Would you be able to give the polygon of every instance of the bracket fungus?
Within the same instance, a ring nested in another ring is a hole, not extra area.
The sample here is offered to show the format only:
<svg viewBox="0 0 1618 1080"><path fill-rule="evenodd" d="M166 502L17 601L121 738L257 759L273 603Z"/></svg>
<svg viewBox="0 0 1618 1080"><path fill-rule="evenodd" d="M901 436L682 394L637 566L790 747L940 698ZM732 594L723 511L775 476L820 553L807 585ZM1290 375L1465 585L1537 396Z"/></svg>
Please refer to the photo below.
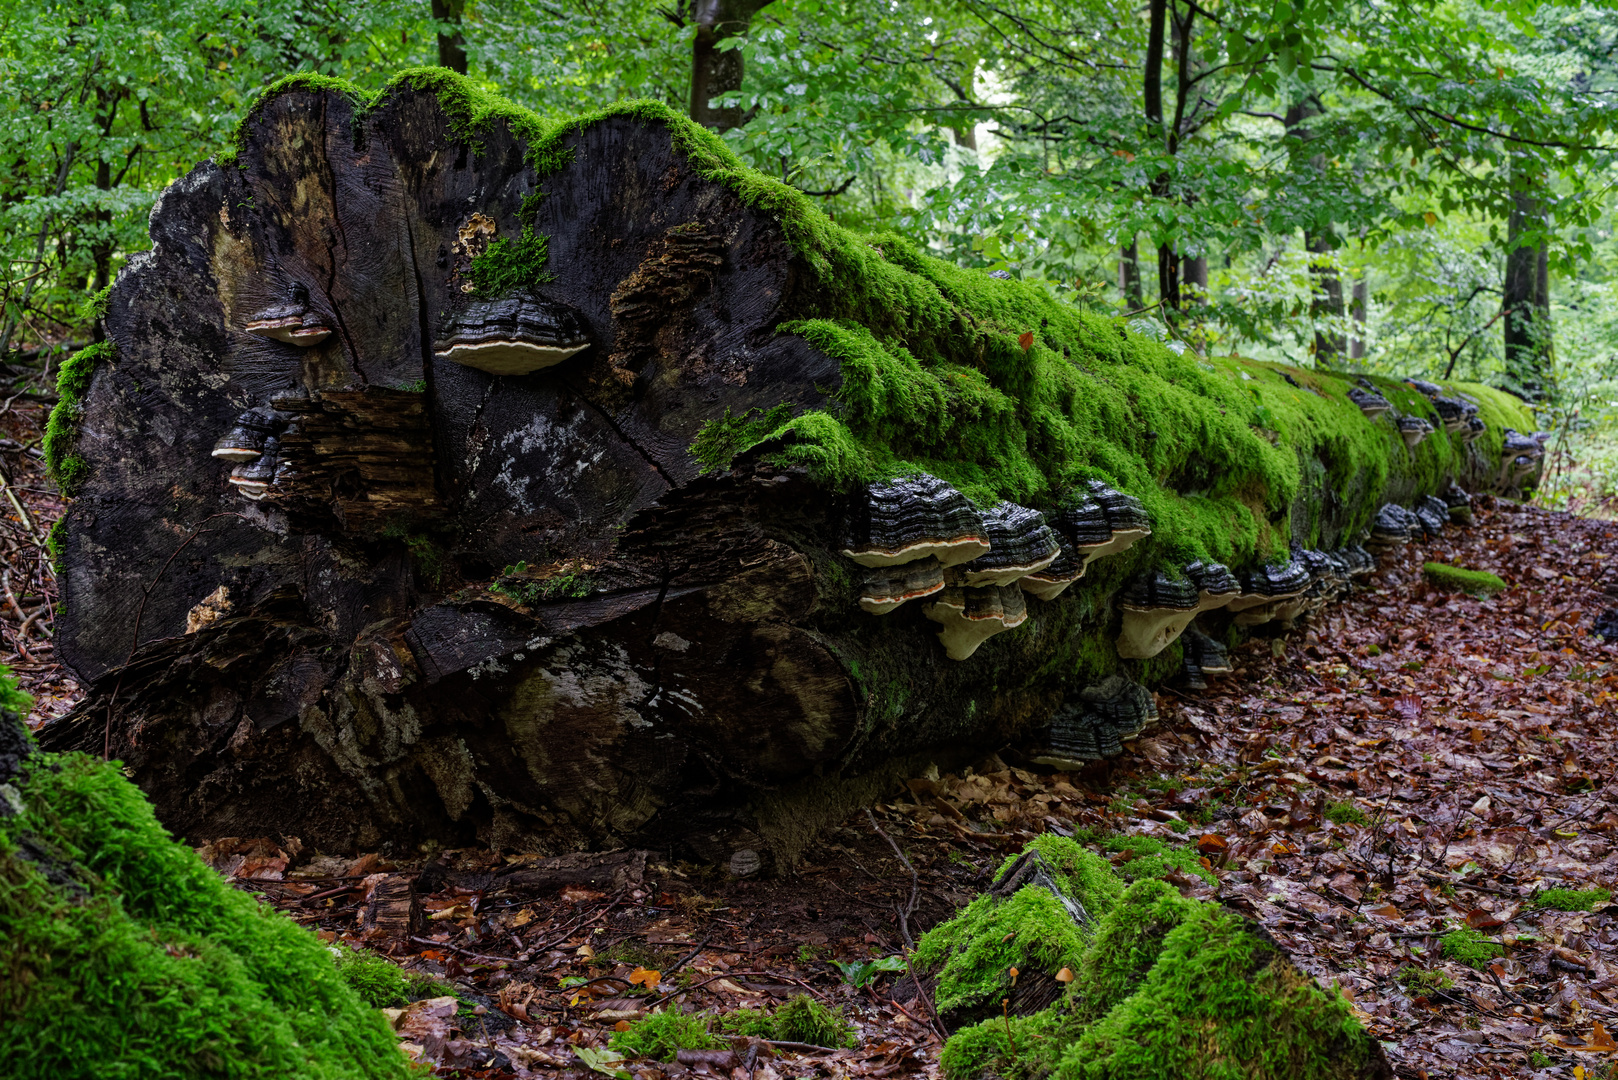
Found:
<svg viewBox="0 0 1618 1080"><path fill-rule="evenodd" d="M883 615L895 610L906 602L935 594L945 588L944 569L937 559L930 557L895 567L878 567L869 569L861 590L859 606L870 614Z"/></svg>
<svg viewBox="0 0 1618 1080"><path fill-rule="evenodd" d="M855 500L848 524L848 538L841 554L866 567L896 566L933 556L944 568L964 563L989 552L991 547L982 515L960 491L939 478L924 473L871 485Z"/></svg>
<svg viewBox="0 0 1618 1080"><path fill-rule="evenodd" d="M1416 504L1413 511L1428 538L1437 538L1441 533L1444 526L1449 520L1449 508L1443 499L1431 495L1422 497Z"/></svg>
<svg viewBox="0 0 1618 1080"><path fill-rule="evenodd" d="M990 546L990 551L960 566L964 584L975 587L987 585L1008 586L1029 574L1048 567L1061 553L1056 537L1043 516L1037 511L1008 502L1002 502L983 512L982 519Z"/></svg>
<svg viewBox="0 0 1618 1080"><path fill-rule="evenodd" d="M1118 656L1128 659L1145 659L1156 655L1181 634L1200 610L1201 599L1197 585L1190 580L1170 578L1159 570L1141 575L1125 586L1120 598L1123 621L1117 644Z"/></svg>
<svg viewBox="0 0 1618 1080"><path fill-rule="evenodd" d="M1238 626L1253 626L1279 618L1293 618L1302 605L1288 605L1284 610L1282 605L1301 596L1311 585L1311 575L1306 568L1294 560L1283 564L1267 564L1241 574L1243 594L1227 606L1236 616L1235 621Z"/></svg>
<svg viewBox="0 0 1618 1080"><path fill-rule="evenodd" d="M1094 560L1125 551L1139 540L1151 534L1150 519L1139 501L1098 481L1091 481L1087 494L1077 504L1051 515L1050 524L1073 545L1074 550L1083 556L1085 568Z"/></svg>
<svg viewBox="0 0 1618 1080"><path fill-rule="evenodd" d="M1445 504L1450 522L1469 526L1473 521L1471 498L1470 494L1452 482L1441 494L1441 498Z"/></svg>
<svg viewBox="0 0 1618 1080"><path fill-rule="evenodd" d="M1371 551L1379 554L1394 547L1408 543L1421 524L1410 511L1393 503L1387 503L1381 508L1372 524L1367 544Z"/></svg>
<svg viewBox="0 0 1618 1080"><path fill-rule="evenodd" d="M262 309L244 324L243 331L254 336L303 347L311 347L325 340L333 331L322 317L310 311L308 289L300 284L292 287L289 301Z"/></svg>
<svg viewBox="0 0 1618 1080"><path fill-rule="evenodd" d="M1042 745L1032 756L1034 763L1052 765L1059 768L1081 766L1085 763L1122 754L1123 742L1133 739L1159 716L1154 697L1149 690L1121 675L1113 675L1080 692L1078 700L1065 703L1054 714Z"/></svg>
<svg viewBox="0 0 1618 1080"><path fill-rule="evenodd" d="M1206 676L1232 673L1233 668L1229 660L1227 651L1221 643L1192 626L1188 628L1182 639L1183 657L1182 661L1184 682L1190 689L1207 689Z"/></svg>
<svg viewBox="0 0 1618 1080"><path fill-rule="evenodd" d="M262 445L261 453L250 460L243 461L235 466L229 475L228 482L243 496L253 501L260 501L267 495L275 477L279 446L278 438L269 435Z"/></svg>
<svg viewBox="0 0 1618 1080"><path fill-rule="evenodd" d="M1376 567L1376 559L1366 548L1358 544L1349 544L1337 550L1335 554L1342 562L1351 578L1364 576L1374 571Z"/></svg>
<svg viewBox="0 0 1618 1080"><path fill-rule="evenodd" d="M1476 440L1487 430L1487 423L1478 416L1470 416L1467 422L1467 427L1462 433L1463 442L1469 443Z"/></svg>
<svg viewBox="0 0 1618 1080"><path fill-rule="evenodd" d="M276 439L286 428L293 417L268 406L259 406L241 414L226 434L216 442L211 452L211 457L234 462L250 462L256 460L265 452L266 444Z"/></svg>
<svg viewBox="0 0 1618 1080"><path fill-rule="evenodd" d="M1240 583L1227 567L1219 563L1204 563L1199 560L1185 566L1185 573L1197 589L1198 595L1197 611L1207 611L1225 607L1241 594Z"/></svg>
<svg viewBox="0 0 1618 1080"><path fill-rule="evenodd" d="M1005 587L991 585L978 588L947 587L923 607L923 615L940 625L938 636L949 658L958 661L968 659L986 639L994 635L1021 625L1026 619L1026 602L1021 589L1014 585Z"/></svg>
<svg viewBox="0 0 1618 1080"><path fill-rule="evenodd" d="M1399 418L1397 425L1400 433L1407 447L1413 449L1421 443L1434 429L1433 425L1428 421L1420 417L1406 415Z"/></svg>
<svg viewBox="0 0 1618 1080"><path fill-rule="evenodd" d="M1391 402L1367 383L1359 387L1351 387L1347 392L1348 399L1359 408L1366 417L1373 419L1389 412L1392 408Z"/></svg>
<svg viewBox="0 0 1618 1080"><path fill-rule="evenodd" d="M493 299L476 301L453 315L434 344L435 356L499 376L523 375L554 366L590 347L591 343L573 309L521 292Z"/></svg>
<svg viewBox="0 0 1618 1080"><path fill-rule="evenodd" d="M1477 414L1479 410L1478 405L1461 399L1438 396L1431 400L1446 430L1456 434L1469 430L1470 422Z"/></svg>
<svg viewBox="0 0 1618 1080"><path fill-rule="evenodd" d="M1062 532L1051 529L1059 548L1059 554L1048 565L1021 578L1019 582L1024 592L1046 601L1054 600L1064 592L1069 586L1083 577L1088 560Z"/></svg>
<svg viewBox="0 0 1618 1080"><path fill-rule="evenodd" d="M1432 382L1416 378L1408 378L1404 380L1407 386L1430 399L1438 397L1442 392L1442 387Z"/></svg>

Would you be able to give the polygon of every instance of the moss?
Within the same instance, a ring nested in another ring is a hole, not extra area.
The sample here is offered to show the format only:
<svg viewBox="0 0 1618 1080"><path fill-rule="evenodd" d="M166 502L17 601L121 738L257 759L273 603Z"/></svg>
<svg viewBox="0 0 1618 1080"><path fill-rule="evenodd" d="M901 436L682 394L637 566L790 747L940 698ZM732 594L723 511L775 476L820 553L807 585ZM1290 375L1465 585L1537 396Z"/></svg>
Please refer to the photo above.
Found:
<svg viewBox="0 0 1618 1080"><path fill-rule="evenodd" d="M78 424L82 416L83 398L88 392L99 364L112 360L116 350L110 342L97 342L79 351L64 361L58 372L57 383L58 400L49 417L43 441L43 449L48 472L64 495L72 496L80 489L91 471L87 461L74 451L77 442Z"/></svg>
<svg viewBox="0 0 1618 1080"><path fill-rule="evenodd" d="M357 949L344 947L335 950L338 976L365 1003L375 1008L401 1007L412 1001L435 995L444 988L428 975L405 971L380 956Z"/></svg>
<svg viewBox="0 0 1618 1080"><path fill-rule="evenodd" d="M1481 970L1487 961L1502 956L1504 952L1503 946L1486 938L1481 932L1470 928L1459 928L1444 935L1440 940L1443 953L1453 960Z"/></svg>
<svg viewBox="0 0 1618 1080"><path fill-rule="evenodd" d="M1151 837L1137 836L1117 836L1103 842L1104 850L1127 854L1131 857L1116 864L1117 872L1129 881L1165 877L1171 873L1200 877L1209 884L1217 885L1217 877L1202 866L1200 857L1190 849L1171 845Z"/></svg>
<svg viewBox="0 0 1618 1080"><path fill-rule="evenodd" d="M1558 888L1541 891L1533 899L1534 904L1541 908L1570 912L1575 911L1592 911L1597 907L1607 903L1611 898L1610 890L1603 888L1595 888L1584 890Z"/></svg>
<svg viewBox="0 0 1618 1080"><path fill-rule="evenodd" d="M917 944L913 962L923 968L939 970L935 1001L941 1013L977 1012L998 1002L1011 987L1010 969L1016 967L1019 972L1037 970L1052 974L1078 963L1085 940L1056 897L1047 890L1030 884L1003 901L986 895L978 897L953 919L929 931Z"/></svg>
<svg viewBox="0 0 1618 1080"><path fill-rule="evenodd" d="M47 536L46 545L56 576L61 578L65 573L64 556L66 540L65 517L56 519Z"/></svg>
<svg viewBox="0 0 1618 1080"><path fill-rule="evenodd" d="M941 1067L948 1080L973 1080L987 1074L1014 1080L1054 1076L1069 1080L1159 1076L1240 1077L1262 1080L1363 1075L1376 1047L1341 996L1321 989L1295 968L1253 924L1217 905L1187 898L1163 880L1143 879L1124 890L1085 943L1067 994L1045 1010L1027 1017L990 1016L953 1034L942 1052ZM991 935L1002 929L978 918L977 931ZM949 948L970 949L972 943L951 942Z"/></svg>
<svg viewBox="0 0 1618 1080"><path fill-rule="evenodd" d="M723 1030L743 1035L836 1048L857 1046L857 1034L853 1026L845 1017L841 1008L824 1006L807 995L801 994L792 998L772 1012L746 1009L719 1015L715 1020Z"/></svg>
<svg viewBox="0 0 1618 1080"><path fill-rule="evenodd" d="M1125 887L1106 859L1089 850L1078 839L1043 832L1024 849L1038 851L1056 873L1059 885L1070 898L1077 899L1093 919L1101 919L1115 906ZM1007 871L1019 856L1013 855L1007 858L996 872L996 880Z"/></svg>
<svg viewBox="0 0 1618 1080"><path fill-rule="evenodd" d="M1423 567L1425 576L1435 587L1445 591L1466 593L1477 596L1489 596L1505 590L1508 584L1497 576L1489 572L1468 570L1436 562L1426 562Z"/></svg>
<svg viewBox="0 0 1618 1080"><path fill-rule="evenodd" d="M1351 801L1338 801L1328 804L1324 814L1327 820L1339 824L1353 824L1364 826L1369 824L1367 814Z"/></svg>
<svg viewBox="0 0 1618 1080"><path fill-rule="evenodd" d="M628 1055L672 1062L680 1049L701 1050L723 1048L724 1041L710 1032L711 1017L707 1013L684 1014L674 1010L663 1010L654 1012L632 1023L628 1029L611 1035L610 1045L612 1049Z"/></svg>
<svg viewBox="0 0 1618 1080"><path fill-rule="evenodd" d="M136 1077L407 1077L411 1069L384 1022L343 983L328 951L313 935L229 885L160 827L143 795L119 773L118 766L75 754L34 754L13 781L24 808L20 815L0 819L0 935L6 973L0 980L0 1058L18 1078L80 1075L88 1062L112 1075Z"/></svg>
<svg viewBox="0 0 1618 1080"><path fill-rule="evenodd" d="M1453 979L1442 971L1422 969L1408 965L1398 973L1397 980L1410 994L1425 994L1452 988L1454 984Z"/></svg>
<svg viewBox="0 0 1618 1080"><path fill-rule="evenodd" d="M783 403L769 410L751 409L738 416L733 416L728 406L722 416L704 423L692 444L691 453L705 472L721 472L729 468L734 458L768 438L778 434L792 418L793 408Z"/></svg>
<svg viewBox="0 0 1618 1080"><path fill-rule="evenodd" d="M497 296L518 289L553 280L553 276L543 271L548 255L548 238L535 232L532 226L524 226L518 239L499 238L471 261L470 276L476 295L483 297Z"/></svg>
<svg viewBox="0 0 1618 1080"><path fill-rule="evenodd" d="M110 283L99 290L88 295L80 304L77 311L77 320L86 327L92 326L106 315L108 307L112 285Z"/></svg>
<svg viewBox="0 0 1618 1080"><path fill-rule="evenodd" d="M571 567L548 577L537 578L528 576L529 568L525 561L504 568L501 578L489 585L489 591L505 597L523 606L531 606L539 603L563 599L577 599L590 595L594 588L594 577Z"/></svg>

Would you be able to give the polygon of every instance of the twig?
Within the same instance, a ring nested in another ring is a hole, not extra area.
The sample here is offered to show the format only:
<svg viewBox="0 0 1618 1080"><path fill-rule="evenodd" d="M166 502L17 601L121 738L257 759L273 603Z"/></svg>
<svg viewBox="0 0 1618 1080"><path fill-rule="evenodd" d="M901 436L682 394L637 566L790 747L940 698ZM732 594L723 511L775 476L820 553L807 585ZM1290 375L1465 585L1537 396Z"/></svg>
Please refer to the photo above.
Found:
<svg viewBox="0 0 1618 1080"><path fill-rule="evenodd" d="M481 954L443 942L439 942L411 935L409 941L436 949L441 948L454 952L480 962L489 963L507 964L515 962L512 957L498 957Z"/></svg>
<svg viewBox="0 0 1618 1080"><path fill-rule="evenodd" d="M886 841L904 867L910 872L912 879L912 892L907 905L902 909L896 908L900 928L908 950L915 947L908 925L908 918L915 910L919 897L919 874L893 839L880 827L871 810L867 808L866 815L874 831Z"/></svg>

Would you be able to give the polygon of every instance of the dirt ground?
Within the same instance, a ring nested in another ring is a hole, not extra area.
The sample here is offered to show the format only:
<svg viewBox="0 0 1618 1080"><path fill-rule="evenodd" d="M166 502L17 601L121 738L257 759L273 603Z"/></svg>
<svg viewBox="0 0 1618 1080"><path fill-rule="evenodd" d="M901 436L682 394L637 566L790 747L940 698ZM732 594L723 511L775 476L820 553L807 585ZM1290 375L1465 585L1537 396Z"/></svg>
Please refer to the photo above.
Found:
<svg viewBox="0 0 1618 1080"><path fill-rule="evenodd" d="M1166 687L1157 695L1162 718L1116 760L1073 775L1027 764L1011 746L957 775L917 777L822 837L803 862L770 880L746 880L651 853L614 879L527 891L496 886L524 862L479 851L442 852L415 865L324 857L287 838L247 838L202 849L217 868L335 944L374 951L457 990L464 1002L429 997L394 1015L402 1042L443 1076L506 1078L600 1073L636 1080L934 1075L941 1043L926 994L904 970L905 945L982 891L1006 856L1044 829L1142 833L1194 846L1220 878L1217 890L1189 880L1182 886L1258 919L1312 976L1347 995L1402 1077L1603 1076L1618 1051L1618 905L1566 912L1545 907L1544 890L1612 888L1618 873L1618 760L1611 735L1618 710L1618 645L1590 632L1618 602L1618 526L1502 504L1431 545L1413 544L1308 629L1250 642L1235 653L1235 671L1200 693ZM70 709L80 690L54 660L50 637L55 588L41 540L62 507L40 468L41 387L18 385L0 413L0 472L9 493L0 508L2 658L36 697L35 726ZM653 1008L724 1011L767 1008L803 994L840 1009L855 1028L854 1048L819 1048L742 1038L732 1047L665 1063L605 1054L613 1034ZM1485 600L1435 591L1421 574L1426 559L1497 572L1511 587ZM1496 954L1469 965L1446 956L1441 937L1468 928Z"/></svg>

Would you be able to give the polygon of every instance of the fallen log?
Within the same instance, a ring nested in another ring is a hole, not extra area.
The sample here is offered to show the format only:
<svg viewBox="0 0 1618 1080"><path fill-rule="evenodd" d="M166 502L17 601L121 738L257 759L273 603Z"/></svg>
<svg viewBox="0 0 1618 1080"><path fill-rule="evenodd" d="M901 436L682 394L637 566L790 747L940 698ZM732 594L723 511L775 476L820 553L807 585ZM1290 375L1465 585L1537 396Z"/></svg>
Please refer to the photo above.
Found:
<svg viewBox="0 0 1618 1080"><path fill-rule="evenodd" d="M59 653L91 691L42 741L122 758L170 828L192 839L281 833L330 852L435 841L552 853L626 846L673 848L749 873L795 853L816 829L902 777L1025 738L1053 762L1113 753L1155 715L1145 685L1217 671L1239 635L1305 619L1375 563L1357 543L1397 544L1467 505L1467 491L1520 491L1542 457L1523 408L1489 387L1362 379L1197 353L1012 282L929 258L903 237L843 231L800 194L739 165L713 135L658 106L637 102L564 123L545 122L441 70L407 72L374 99L318 80L279 83L254 108L232 159L201 165L166 191L152 215L153 248L119 275L102 321L106 340L65 364L46 451L73 504L54 537L67 611L58 620Z"/></svg>

